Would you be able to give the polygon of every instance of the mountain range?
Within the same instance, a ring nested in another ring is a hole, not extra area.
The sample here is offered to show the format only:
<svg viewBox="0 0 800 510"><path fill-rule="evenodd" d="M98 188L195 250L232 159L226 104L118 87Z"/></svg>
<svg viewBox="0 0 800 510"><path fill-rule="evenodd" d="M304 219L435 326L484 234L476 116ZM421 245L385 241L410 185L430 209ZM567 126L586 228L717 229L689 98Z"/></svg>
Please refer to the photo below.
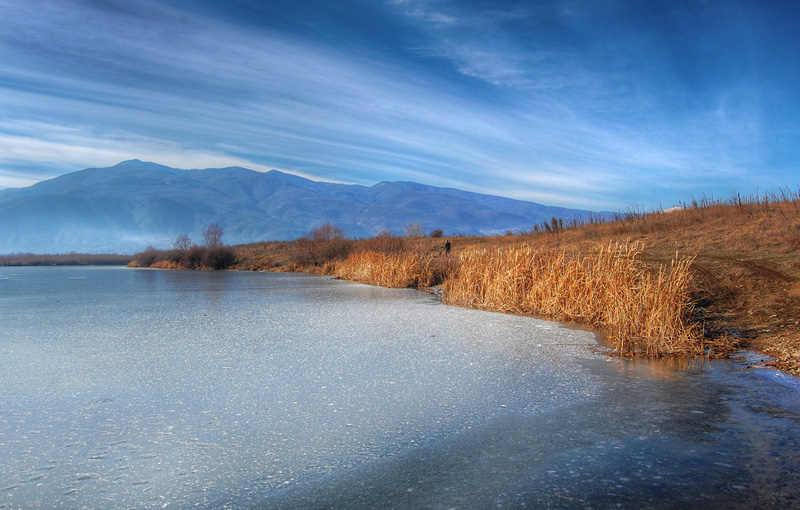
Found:
<svg viewBox="0 0 800 510"><path fill-rule="evenodd" d="M349 237L369 237L387 229L402 235L410 224L416 223L425 231L441 228L446 235L486 235L515 231L525 231L554 217L569 219L598 215L590 211L547 206L535 203L409 182L383 182L370 186L318 182L278 171L258 172L238 167L198 170L183 170L131 159L109 168L90 168L43 181L29 187L0 190L0 253L65 253L73 251L91 253L134 253L150 245L160 248L170 247L178 234L188 234L198 245L202 240L202 232L210 223L220 223L224 230L223 243L234 244L271 240L292 240L329 221L343 229Z"/></svg>

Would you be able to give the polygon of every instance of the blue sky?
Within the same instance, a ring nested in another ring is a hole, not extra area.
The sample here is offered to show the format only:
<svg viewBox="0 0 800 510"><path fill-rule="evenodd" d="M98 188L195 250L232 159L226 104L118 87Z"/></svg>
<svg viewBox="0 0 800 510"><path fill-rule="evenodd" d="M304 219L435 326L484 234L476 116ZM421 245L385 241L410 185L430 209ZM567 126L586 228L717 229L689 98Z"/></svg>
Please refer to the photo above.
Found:
<svg viewBox="0 0 800 510"><path fill-rule="evenodd" d="M800 184L800 7L795 2L718 0L622 1L302 0L164 0L0 0L0 187L18 187L88 167L104 167L135 158L181 168L242 166L258 170L281 169L318 180L370 185L381 181L407 180L569 207L609 210L667 207L702 196L727 197Z"/></svg>

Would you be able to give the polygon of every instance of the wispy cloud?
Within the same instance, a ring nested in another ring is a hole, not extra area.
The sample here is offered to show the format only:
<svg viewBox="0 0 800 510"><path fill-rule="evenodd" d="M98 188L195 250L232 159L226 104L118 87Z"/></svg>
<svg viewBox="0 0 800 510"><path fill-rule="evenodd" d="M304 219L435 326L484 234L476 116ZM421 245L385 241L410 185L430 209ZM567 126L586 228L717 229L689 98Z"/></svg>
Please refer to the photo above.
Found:
<svg viewBox="0 0 800 510"><path fill-rule="evenodd" d="M0 150L3 154L2 161L5 167L19 165L34 160L43 168L58 169L82 169L87 161L93 161L99 166L111 166L121 161L131 159L142 159L180 168L195 168L243 166L260 171L267 171L273 168L219 152L186 149L174 143L137 137L126 139L117 138L113 139L88 136L84 133L72 132L70 136L46 139L39 135L35 137L27 136L0 135ZM38 178L45 178L47 173L32 176L33 183ZM26 180L19 176L14 180L21 182Z"/></svg>
<svg viewBox="0 0 800 510"><path fill-rule="evenodd" d="M761 180L786 181L792 159L797 157L797 100L781 115L772 104L788 95L785 79L771 74L772 94L752 69L739 70L704 31L712 30L726 41L725 51L741 51L731 31L754 30L747 17L735 19L736 2L719 11L716 4L681 12L668 6L648 7L565 0L507 5L441 0L401 0L345 6L323 3L303 9L293 5L251 3L245 0L185 5L145 0L137 3L13 1L0 4L4 30L0 34L0 109L0 187L18 185L32 169L30 180L84 167L105 165L135 157L184 168L238 165L257 169L280 168L321 179L369 184L382 180L412 180L583 207L624 207L643 198L652 204L686 199L687 193L754 186ZM356 15L367 9L379 31L364 24ZM714 11L737 23L713 22Z"/></svg>

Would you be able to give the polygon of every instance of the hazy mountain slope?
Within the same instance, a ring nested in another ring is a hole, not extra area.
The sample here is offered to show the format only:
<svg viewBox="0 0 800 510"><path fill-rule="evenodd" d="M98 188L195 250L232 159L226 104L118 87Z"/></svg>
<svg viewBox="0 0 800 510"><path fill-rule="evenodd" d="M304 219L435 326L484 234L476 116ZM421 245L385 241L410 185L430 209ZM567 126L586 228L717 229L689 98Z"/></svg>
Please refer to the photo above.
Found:
<svg viewBox="0 0 800 510"><path fill-rule="evenodd" d="M383 182L370 187L318 182L275 171L262 173L240 168L193 170L177 170L157 164L131 160L109 168L94 168L68 174L24 188L0 190L0 253L23 252L130 252L140 250L149 245L168 247L179 233L187 233L196 243L202 240L202 230L211 222L221 222L225 231L224 242L234 244L264 240L293 239L326 222L334 222L353 237L371 236L387 228L399 234L413 221L427 229L442 228L447 235L501 232L508 230L528 230L535 224L556 217L571 218L588 215L588 211L549 207L534 203L406 182Z"/></svg>

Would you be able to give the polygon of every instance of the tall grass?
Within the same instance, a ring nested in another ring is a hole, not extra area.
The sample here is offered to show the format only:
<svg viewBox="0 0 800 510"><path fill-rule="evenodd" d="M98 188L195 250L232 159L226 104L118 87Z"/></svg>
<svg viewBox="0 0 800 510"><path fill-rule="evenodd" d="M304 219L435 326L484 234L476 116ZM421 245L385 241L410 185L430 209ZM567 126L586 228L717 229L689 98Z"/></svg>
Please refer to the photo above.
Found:
<svg viewBox="0 0 800 510"><path fill-rule="evenodd" d="M563 250L538 250L526 245L520 248L470 251L461 255L456 276L447 280L444 286L444 299L449 303L505 312L549 317L559 320L580 322L606 331L620 353L639 352L655 356L668 353L698 353L702 350L698 328L687 323L693 309L690 294L690 259L673 260L669 267L648 268L640 259L641 244L622 243L608 245L588 255L570 254Z"/></svg>
<svg viewBox="0 0 800 510"><path fill-rule="evenodd" d="M640 353L653 356L671 353L702 354L701 335L698 326L689 322L693 308L690 291L690 267L692 259L675 259L667 266L648 267L640 258L642 247L639 243L611 243L587 255L571 254L564 250L540 250L527 245L517 248L465 251L458 258L435 256L417 251L390 253L363 251L352 254L343 262L337 263L334 274L340 278L393 288L425 288L444 282L443 291L444 300L452 304L509 313L532 315L587 324L606 332L621 354Z"/></svg>
<svg viewBox="0 0 800 510"><path fill-rule="evenodd" d="M729 220L751 220L764 217L797 220L800 216L800 186L796 189L783 187L775 191L762 190L747 196L735 191L729 198L710 196L693 197L689 202L680 202L679 206L666 209L648 210L639 206L629 207L625 210L610 214L595 214L569 219L553 217L549 220L533 225L530 233L534 236L551 235L558 237L568 232L583 231L584 235L601 237L610 234L633 235L684 226L694 225L714 217L724 217Z"/></svg>
<svg viewBox="0 0 800 510"><path fill-rule="evenodd" d="M416 251L404 251L389 253L370 251L361 251L350 255L345 261L336 264L334 273L336 277L359 282L393 288L413 288L424 289L442 283L454 270L455 257L438 257Z"/></svg>

